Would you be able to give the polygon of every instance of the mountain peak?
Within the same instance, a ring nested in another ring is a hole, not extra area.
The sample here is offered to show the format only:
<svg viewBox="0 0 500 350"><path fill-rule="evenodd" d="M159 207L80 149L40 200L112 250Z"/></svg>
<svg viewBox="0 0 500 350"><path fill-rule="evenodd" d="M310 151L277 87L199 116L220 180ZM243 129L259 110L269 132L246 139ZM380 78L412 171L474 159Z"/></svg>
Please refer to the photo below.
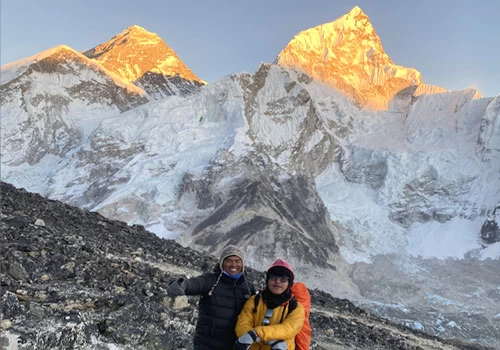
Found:
<svg viewBox="0 0 500 350"><path fill-rule="evenodd" d="M149 31L142 27L138 25L131 25L110 40L113 40L113 38L125 38L131 41L131 37L134 37L134 40L138 40L151 39L155 43L161 42L162 40L157 34Z"/></svg>
<svg viewBox="0 0 500 350"><path fill-rule="evenodd" d="M56 58L66 57L70 56L73 58L77 56L81 56L81 54L72 48L66 45L58 45L27 58L27 61L31 61L36 62L44 59L49 57Z"/></svg>
<svg viewBox="0 0 500 350"><path fill-rule="evenodd" d="M131 32L144 33L153 34L142 27L137 25L133 25L131 26L130 26L125 30Z"/></svg>
<svg viewBox="0 0 500 350"><path fill-rule="evenodd" d="M358 5L355 5L347 15L354 16L356 16L361 15L366 16L362 10Z"/></svg>
<svg viewBox="0 0 500 350"><path fill-rule="evenodd" d="M177 75L185 79L202 83L200 79L184 64L173 50L155 33L150 32L136 24L128 27L119 34L113 37L108 41L84 52L86 56L97 61L107 69L118 74L127 81L133 83L147 73L155 73L173 77Z"/></svg>
<svg viewBox="0 0 500 350"><path fill-rule="evenodd" d="M72 60L81 58L88 59L67 45L58 45L34 55L1 66L0 81L2 85L18 77L28 70L29 67L47 59L55 61ZM43 67L37 67L38 71Z"/></svg>
<svg viewBox="0 0 500 350"><path fill-rule="evenodd" d="M374 32L373 27L367 15L363 12L359 6L355 6L350 12L339 18L336 22L343 25L347 28L353 28L364 27L365 31L368 27L370 30L370 32Z"/></svg>
<svg viewBox="0 0 500 350"><path fill-rule="evenodd" d="M350 12L334 21L301 32L294 37L278 56L276 62L280 65L288 68L302 70L313 78L341 91L363 106L373 109L386 109L389 102L396 93L411 85L421 85L420 73L414 69L395 65L384 51L381 41L366 14L356 5Z"/></svg>

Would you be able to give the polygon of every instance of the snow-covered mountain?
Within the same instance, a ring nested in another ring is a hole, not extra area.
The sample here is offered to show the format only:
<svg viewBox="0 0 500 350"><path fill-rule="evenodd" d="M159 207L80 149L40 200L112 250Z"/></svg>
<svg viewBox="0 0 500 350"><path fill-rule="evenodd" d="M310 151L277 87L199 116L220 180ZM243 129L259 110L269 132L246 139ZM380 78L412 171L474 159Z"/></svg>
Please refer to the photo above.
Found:
<svg viewBox="0 0 500 350"><path fill-rule="evenodd" d="M127 110L148 102L145 92L136 86L123 81L115 74L106 70L83 55L66 46L58 46L34 56L2 67L1 77L2 91L2 164L21 166L25 164L39 164L51 157L63 158L87 139L104 118L122 113Z"/></svg>
<svg viewBox="0 0 500 350"><path fill-rule="evenodd" d="M423 84L419 71L394 65L385 52L367 16L357 7L334 22L299 33L271 64L262 64L254 74L239 72L205 86L176 58L170 71L166 62L175 55L157 36L135 26L84 54L63 46L2 67L2 181L133 224L140 224L162 237L173 238L185 245L216 254L225 243L243 245L253 267L264 270L275 257L285 257L296 266L297 276L313 287L350 299L433 334L471 339L490 345L500 338L500 275L490 272L500 269L500 237L495 209L500 202L500 96L481 98L477 90L447 91ZM190 89L164 88L165 79L151 79L148 88L142 79L150 74L179 78L179 85ZM135 69L146 49L159 49L153 65ZM127 53L123 61L116 51Z"/></svg>

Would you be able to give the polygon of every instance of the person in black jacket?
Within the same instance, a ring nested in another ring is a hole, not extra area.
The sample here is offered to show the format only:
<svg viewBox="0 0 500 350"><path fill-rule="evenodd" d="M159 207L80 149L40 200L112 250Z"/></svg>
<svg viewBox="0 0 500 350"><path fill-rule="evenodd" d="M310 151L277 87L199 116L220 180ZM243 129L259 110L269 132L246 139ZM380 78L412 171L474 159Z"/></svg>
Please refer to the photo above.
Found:
<svg viewBox="0 0 500 350"><path fill-rule="evenodd" d="M235 327L237 318L245 303L255 292L255 287L247 280L244 269L243 253L237 246L229 245L224 248L220 256L219 264L215 267L213 272L189 279L180 278L170 283L168 290L168 295L173 297L181 295L200 295L199 306L199 313L193 341L194 350L232 350L236 339Z"/></svg>

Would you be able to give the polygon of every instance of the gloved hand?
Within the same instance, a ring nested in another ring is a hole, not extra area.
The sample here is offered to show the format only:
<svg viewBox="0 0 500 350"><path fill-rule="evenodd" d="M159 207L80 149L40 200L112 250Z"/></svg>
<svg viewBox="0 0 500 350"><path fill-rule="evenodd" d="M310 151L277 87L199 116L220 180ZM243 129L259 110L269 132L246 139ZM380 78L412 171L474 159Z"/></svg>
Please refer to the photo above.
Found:
<svg viewBox="0 0 500 350"><path fill-rule="evenodd" d="M186 281L182 278L179 279L174 281L169 285L168 290L167 292L169 296L174 297L182 295L185 295Z"/></svg>
<svg viewBox="0 0 500 350"><path fill-rule="evenodd" d="M281 340L275 340L267 342L271 347L272 350L287 350L288 348L287 344L285 341Z"/></svg>
<svg viewBox="0 0 500 350"><path fill-rule="evenodd" d="M238 340L237 340L234 345L233 350L248 350L250 348L251 344L243 344L238 342Z"/></svg>
<svg viewBox="0 0 500 350"><path fill-rule="evenodd" d="M234 350L245 350L249 349L251 345L255 342L260 340L256 332L253 329L238 338L234 346Z"/></svg>

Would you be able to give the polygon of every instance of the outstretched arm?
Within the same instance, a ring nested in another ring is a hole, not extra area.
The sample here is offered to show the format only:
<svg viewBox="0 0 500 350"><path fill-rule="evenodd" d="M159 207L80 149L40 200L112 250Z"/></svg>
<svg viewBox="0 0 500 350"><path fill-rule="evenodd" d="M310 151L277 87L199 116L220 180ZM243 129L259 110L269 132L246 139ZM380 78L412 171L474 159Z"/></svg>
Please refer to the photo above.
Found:
<svg viewBox="0 0 500 350"><path fill-rule="evenodd" d="M168 295L173 297L183 295L203 295L208 293L208 292L215 282L214 276L210 274L207 274L188 279L180 278L171 282L167 291Z"/></svg>

